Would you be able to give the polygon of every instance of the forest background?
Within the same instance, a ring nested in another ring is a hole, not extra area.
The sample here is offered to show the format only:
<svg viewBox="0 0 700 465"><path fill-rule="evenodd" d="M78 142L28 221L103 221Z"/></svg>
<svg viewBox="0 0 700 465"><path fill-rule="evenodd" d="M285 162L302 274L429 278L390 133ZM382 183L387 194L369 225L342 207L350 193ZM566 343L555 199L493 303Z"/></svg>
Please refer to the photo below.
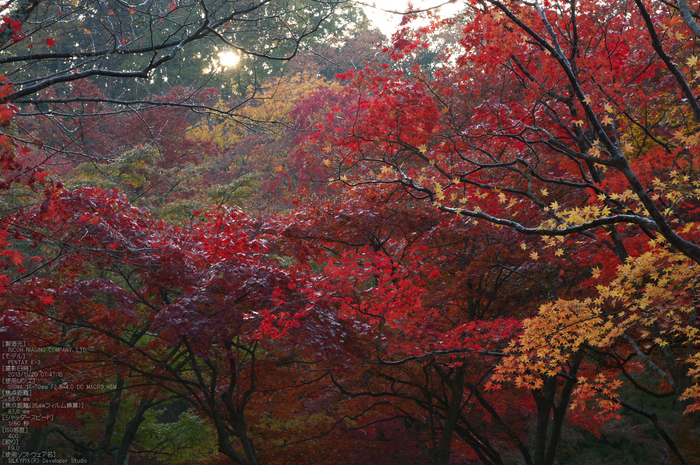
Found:
<svg viewBox="0 0 700 465"><path fill-rule="evenodd" d="M213 463L264 464L700 464L700 336L698 318L700 104L696 98L700 81L698 5L665 0L463 1L457 13L442 19L432 10L408 12L391 38L371 28L360 6L340 0L145 0L11 0L4 4L0 36L0 154L0 218L3 464L40 455L96 464Z"/></svg>

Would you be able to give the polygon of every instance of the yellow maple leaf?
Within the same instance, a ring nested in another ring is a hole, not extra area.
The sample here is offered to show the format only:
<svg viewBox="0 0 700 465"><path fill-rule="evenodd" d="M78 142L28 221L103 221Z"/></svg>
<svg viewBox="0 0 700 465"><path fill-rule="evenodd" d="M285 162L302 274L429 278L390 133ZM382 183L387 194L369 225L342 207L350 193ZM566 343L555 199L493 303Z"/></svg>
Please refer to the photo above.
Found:
<svg viewBox="0 0 700 465"><path fill-rule="evenodd" d="M424 144L422 144L417 147L420 152L424 154L427 150L427 146Z"/></svg>
<svg viewBox="0 0 700 465"><path fill-rule="evenodd" d="M539 254L535 251L533 251L532 253L531 251L530 258L533 260L537 261L539 258Z"/></svg>
<svg viewBox="0 0 700 465"><path fill-rule="evenodd" d="M612 125L613 121L610 117L606 115L602 120L602 124L607 125Z"/></svg>
<svg viewBox="0 0 700 465"><path fill-rule="evenodd" d="M600 277L601 271L598 267L594 267L592 270L592 277L596 279Z"/></svg>
<svg viewBox="0 0 700 465"><path fill-rule="evenodd" d="M564 252L564 250L560 248L555 251L555 255L558 257L563 256Z"/></svg>
<svg viewBox="0 0 700 465"><path fill-rule="evenodd" d="M555 211L558 209L559 209L560 206L559 206L557 201L555 201L550 204L550 208Z"/></svg>
<svg viewBox="0 0 700 465"><path fill-rule="evenodd" d="M688 58L687 62L686 62L689 67L693 67L697 64L698 60L697 56L693 55L692 56Z"/></svg>
<svg viewBox="0 0 700 465"><path fill-rule="evenodd" d="M586 96L583 100L583 102L589 105L593 102L592 101L589 96Z"/></svg>

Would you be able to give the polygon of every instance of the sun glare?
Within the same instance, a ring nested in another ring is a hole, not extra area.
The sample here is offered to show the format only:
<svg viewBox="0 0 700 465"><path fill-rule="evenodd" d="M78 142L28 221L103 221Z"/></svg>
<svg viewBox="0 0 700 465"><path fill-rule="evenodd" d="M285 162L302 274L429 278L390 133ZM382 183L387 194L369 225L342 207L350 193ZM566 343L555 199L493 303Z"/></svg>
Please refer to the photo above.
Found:
<svg viewBox="0 0 700 465"><path fill-rule="evenodd" d="M237 53L232 51L225 51L218 54L219 59L219 63L222 68L229 68L234 66L239 62L239 57Z"/></svg>

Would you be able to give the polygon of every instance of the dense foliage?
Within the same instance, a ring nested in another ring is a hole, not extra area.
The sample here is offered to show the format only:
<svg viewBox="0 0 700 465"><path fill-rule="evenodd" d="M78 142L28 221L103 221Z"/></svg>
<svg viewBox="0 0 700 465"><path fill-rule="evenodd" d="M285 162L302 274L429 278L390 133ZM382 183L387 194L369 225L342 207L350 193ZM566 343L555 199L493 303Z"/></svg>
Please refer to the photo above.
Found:
<svg viewBox="0 0 700 465"><path fill-rule="evenodd" d="M422 464L700 463L700 324L697 313L700 257L700 109L695 90L700 79L698 5L651 0L489 1L464 1L461 15L414 25L410 14L390 40L367 28L361 12L352 6L316 1L119 3L106 11L89 2L10 5L0 36L0 65L6 74L0 94L1 225L0 328L3 344L3 418L19 432L3 444L4 460L45 452L95 463ZM212 60L213 48L179 49L193 42L233 47L244 54L236 84L209 69L206 77L218 86L171 86L114 79L179 75L165 62ZM95 35L90 52L71 48ZM289 59L300 54L285 67L263 59Z"/></svg>

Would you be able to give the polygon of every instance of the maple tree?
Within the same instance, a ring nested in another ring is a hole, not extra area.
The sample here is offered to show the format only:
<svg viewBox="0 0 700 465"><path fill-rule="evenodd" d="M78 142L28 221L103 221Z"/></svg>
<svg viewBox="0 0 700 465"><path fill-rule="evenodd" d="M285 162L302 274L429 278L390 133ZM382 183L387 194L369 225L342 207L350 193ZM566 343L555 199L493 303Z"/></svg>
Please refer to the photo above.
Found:
<svg viewBox="0 0 700 465"><path fill-rule="evenodd" d="M345 107L339 83L327 81L304 72L287 77L270 79L259 87L257 99L240 108L239 115L248 122L242 125L239 121L228 119L216 119L202 120L188 130L188 137L191 141L214 145L220 152L214 156L210 153L208 163L219 168L218 176L234 180L242 187L238 192L213 198L215 202L224 201L232 202L255 214L284 211L288 211L300 203L310 202L309 197L327 195L329 190L322 184L326 177L325 167L316 156L311 160L305 148L307 137L327 109Z"/></svg>
<svg viewBox="0 0 700 465"><path fill-rule="evenodd" d="M219 211L181 228L169 226L132 207L124 197L111 192L85 188L57 193L52 208L39 207L21 212L7 221L32 230L31 239L43 251L43 260L36 258L26 266L25 273L32 277L12 284L3 295L3 307L13 309L2 313L3 323L19 339L40 347L72 347L73 359L51 361L64 374L54 383L85 381L84 372L91 377L123 380L133 391L146 390L138 396L143 406L136 424L142 422L146 410L158 403L157 392L186 397L212 421L221 453L240 463L258 463L246 421L246 407L256 390L260 369L264 374L267 356L260 346L283 336L288 329L299 326L307 311L307 301L303 297L304 271L288 266L283 268L267 255L268 241L257 233L259 226L236 211ZM76 389L71 395L83 398L91 394ZM48 396L66 396L66 392L48 390ZM105 391L121 394L122 387Z"/></svg>
<svg viewBox="0 0 700 465"><path fill-rule="evenodd" d="M74 189L76 185L106 183L95 172L131 194L134 202L155 198L156 208L168 194L180 201L189 197L174 190L183 180L201 191L203 174L191 179L193 163L198 164L203 151L214 157L216 150L211 144L187 138L185 110L197 108L217 110L204 102L212 93L176 88L165 95L139 100L139 96L127 98L132 112L120 112L113 106L125 103L113 87L94 77L110 71L76 72L69 53L47 59L60 68L60 59L68 59L71 67L63 79L55 79L63 72L54 68L44 86L26 88L16 77L28 70L20 68L11 72L14 83L3 88L4 99L33 106L34 120L22 123L18 140L33 143L35 151L17 147L7 135L3 191L19 183L31 189L45 185L42 150L68 156L69 166L54 167L52 174L63 179L71 190L65 190L62 183L49 182L43 196L33 193L31 201L40 205L3 218L4 235L12 235L17 243L3 242L3 253L10 273L3 278L4 309L2 315L5 335L32 345L73 351L74 357L46 357L39 361L59 370L57 384L66 372L71 372L66 390L43 386L48 392L38 400L82 401L89 399L92 407L79 414L45 415L62 426L40 427L28 442L38 448L60 430L80 454L94 456L101 464L106 454L114 454L118 463L124 463L140 426L151 411L171 398L191 395L192 373L182 373L180 360L187 357L192 372L210 371L198 379L203 397L192 401L210 411L222 453L241 463L256 463L256 452L246 430L244 412L257 380L256 363L264 367L267 354L259 355L255 350L262 335L273 339L297 322L283 311L277 330L271 312L261 319L263 331L245 343L237 334L236 341L223 343L240 358L237 364L215 352L216 367L200 347L183 348L181 343L174 343L175 352L162 353L167 342L146 329L153 325L154 314L143 313L143 306L155 308L136 287L147 281L139 273L149 266L167 268L167 264L135 264L120 254L130 247L116 239L106 247L104 232L129 240L126 228L160 229L162 236L177 241L178 232L132 208L126 199L113 192L96 189ZM270 298L267 312L282 310L285 292L298 287L286 281L275 294L273 287L259 293ZM157 363L181 389L146 376L148 364ZM301 24L301 15L294 20L304 36L313 32L323 18L296 1L316 25ZM78 435L70 433L90 418L105 415L106 429L88 428ZM90 380L110 380L106 391L96 392L69 392L75 386L91 386ZM40 35L32 30L26 37L18 24L7 48L28 38L33 43ZM248 11L269 14L272 22L277 18L274 2L262 2ZM225 381L219 379L220 370L228 371L228 404L215 393ZM141 353L133 359L120 357L124 343ZM290 37L285 50L286 58L292 55L300 37ZM218 227L242 240L243 231L220 223ZM115 73L129 78L132 73L123 70L124 60L117 60ZM196 33L198 40L214 30L205 14L206 34ZM250 386L244 393L239 380L247 373ZM264 274L266 266L251 263L251 270ZM157 292L162 305L170 304L167 293ZM227 219L241 226L246 221L234 214ZM291 268L286 266L278 278L291 278ZM226 249L213 237L215 254ZM19 113L18 106L6 105L7 114ZM125 317L112 322L113 312L126 312ZM55 254L52 258L41 257L36 249ZM38 325L36 331L23 325L29 320ZM39 98L18 100L41 90ZM220 256L219 266L236 260ZM264 16L256 16L256 21L268 28ZM80 334L81 343L97 345L75 345L75 334ZM240 256L254 256L257 245ZM250 288L239 299L253 299ZM263 286L264 277L247 277ZM178 261L174 254L163 251L163 256ZM174 284L180 277L162 275ZM277 52L286 46L276 38ZM74 165L87 159L92 161L75 169ZM177 9L171 4L170 24ZM264 246L257 251L262 256L269 252ZM87 252L97 246L104 254ZM283 27L294 36L289 21ZM254 46L259 44L260 34L254 34ZM52 38L45 43L52 48L57 44ZM231 314L221 321L232 325ZM253 323L249 315L241 325ZM127 294L136 291L136 302ZM220 341L209 339L207 343L219 345ZM292 306L304 306L299 298ZM134 313L128 307L132 304L139 309ZM205 260L200 265L217 265ZM72 40L66 30L63 39ZM17 14L33 13L30 8ZM31 52L31 60L41 60ZM170 320L162 315L166 327ZM324 1L323 8L334 6ZM98 19L88 14L87 21ZM192 237L199 246L205 243ZM23 206L13 203L12 210ZM240 448L231 444L238 439ZM25 256L20 250L35 254ZM86 28L81 33L93 34Z"/></svg>
<svg viewBox="0 0 700 465"><path fill-rule="evenodd" d="M695 306L683 304L683 288L695 286L691 276L700 258L693 233L697 204L695 98L686 91L697 61L693 54L694 42L678 9L670 5L652 11L642 2L616 1L605 10L593 2L504 3L492 1L469 5L462 43L465 51L445 56L443 64L431 76L412 63L414 54L426 45L424 38L432 29L396 35L386 51L400 66L380 65L346 74L356 117L343 126L340 118L329 120L316 137L330 148L331 179L353 186L392 186L432 205L436 210L492 223L539 239L528 245L531 260L564 255L564 244L605 244L623 265L605 258L606 274L594 268L593 281L602 279L588 299L564 299L542 306L539 316L524 321L525 333L511 343L492 383L510 379L531 389L539 408L548 413L539 417L544 431L554 427L551 443L536 448L532 463L552 463L557 452L557 435L570 404L583 407L587 399L597 398L603 419L623 406L651 419L680 461L688 459L652 413L626 402L614 392L619 383L608 381L621 373L596 370L589 374L582 358L592 349L607 351L624 366L635 358L670 382L676 396L691 401L697 393ZM557 404L553 402L558 377L566 385ZM686 66L678 68L667 55L671 52ZM685 271L674 271L661 271L672 262ZM696 403L686 407L692 423ZM643 244L651 238L659 245L649 248ZM672 348L674 343L687 346L687 351ZM547 425L551 410L555 424Z"/></svg>
<svg viewBox="0 0 700 465"><path fill-rule="evenodd" d="M40 156L56 155L53 160L45 164L46 171L59 179L69 188L93 186L109 189L118 189L127 195L133 204L145 208L161 218L189 218L193 210L206 208L213 202L204 195L210 189L224 185L231 179L220 175L214 162L220 151L214 144L188 137L188 128L203 116L192 113L189 109L175 106L154 106L136 113L112 112L108 106L97 104L88 110L77 104L78 108L72 108L65 117L23 119L19 124L23 137L32 140L41 137L41 147L34 147L33 152ZM191 101L203 104L214 104L219 94L213 89L202 89ZM103 96L90 81L79 81L75 86L76 95ZM166 95L157 97L161 102L190 98L188 89L173 88Z"/></svg>
<svg viewBox="0 0 700 465"><path fill-rule="evenodd" d="M31 414L32 434L24 444L31 450L40 450L47 444L104 462L106 455L113 455L118 463L125 463L139 431L149 412L184 396L212 422L220 451L241 463L258 463L245 422L245 409L259 376L255 366L270 356L255 351L261 339L278 339L306 313L307 302L297 296L304 284L304 270L278 264L268 256L272 242L258 234L260 225L236 211L217 211L179 228L167 224L136 208L118 192L91 188L68 190L59 182L51 181L24 149L5 138L3 191L14 192L16 184L44 192L35 207L22 208L3 217L2 325L3 340L19 341L36 349L31 359L41 367L33 376ZM90 424L95 417L105 415L104 428ZM195 315L198 307L209 316ZM6 104L8 120L13 106ZM194 261L176 253L178 249ZM240 273L247 267L252 274ZM224 331L216 337L214 329Z"/></svg>
<svg viewBox="0 0 700 465"><path fill-rule="evenodd" d="M366 326L354 355L362 361L355 370L332 370L336 386L344 396L371 403L380 399L390 403L420 434L420 443L431 452L423 459L435 463L447 463L457 457L483 460L487 463L502 463L506 454L521 453L526 463L533 463L532 453L525 440L534 403L525 391L510 388L505 392L489 392L487 383L510 340L520 331L522 317L536 315L538 306L553 295L576 295L578 282L588 276L588 263L570 258L574 247L561 260L552 252L536 264L528 264L530 252L524 242L516 241L513 232L505 229L499 231L439 212L390 187L381 190L371 186L357 186L318 206L305 206L306 214L298 214L287 234L314 243L320 241L334 253L324 261L322 280L314 288L327 295L325 300L338 306L341 318L351 321L359 320ZM549 432L538 432L538 441L547 442ZM523 405L520 410L505 407L512 403ZM550 410L539 413L547 419ZM561 389L555 383L550 389Z"/></svg>
<svg viewBox="0 0 700 465"><path fill-rule="evenodd" d="M30 443L56 441L53 427L63 430L76 451L103 461L112 453L119 463L146 447L182 460L176 443L191 444L208 434L221 454L213 455L208 441L188 449L209 463L388 463L503 463L552 464L562 460L562 445L571 448L571 431L599 434L631 424L623 409L648 422L658 436L647 448L668 447L653 458L697 463L699 375L697 300L699 107L692 91L698 79L697 25L689 5L617 0L603 7L589 0L522 2L466 1L464 15L416 29L402 27L376 60L345 72L342 85L307 75L271 79L250 91L261 99L246 105L242 96L224 104L216 92L174 88L162 99L225 114L232 104L246 127L215 119L198 119L171 106L133 114L110 114L113 96L96 81L76 80L69 87L48 89L34 102L37 113L67 111L47 118L56 128L24 122L25 140L69 147L88 126L97 129L83 153L106 162L92 164L130 197L107 189L86 166L52 171L53 181L38 167L41 157L3 135L3 191L8 209L2 228L2 334L39 346L74 350L33 356L61 372L53 382L109 380L111 388L65 392L45 388L40 399L92 403L81 415L67 409L39 422ZM207 196L213 190L241 186L253 191L247 198ZM238 203L261 217L205 204ZM164 19L178 20L191 10L178 4ZM9 122L16 108L6 103L0 110L0 123ZM181 213L163 213L160 203L178 201ZM348 56L369 56L348 38ZM84 428L90 416L104 415L102 427ZM139 59L106 61L122 71ZM178 421L159 421L169 407L178 411ZM19 23L6 22L21 43ZM22 209L18 196L37 204ZM21 85L1 91L9 98ZM459 30L460 43L446 45ZM652 407L651 399L670 399Z"/></svg>
<svg viewBox="0 0 700 465"><path fill-rule="evenodd" d="M670 5L651 10L641 1L617 1L604 10L594 2L505 3L492 1L468 4L461 52L444 56L442 65L428 75L413 60L432 28L395 35L385 52L399 64L395 67L385 64L346 73L348 100L353 99L354 119L330 118L315 137L320 149L328 147L331 180L352 186L374 185L386 192L402 191L433 206L438 211L480 220L538 238L528 245L531 261L565 254L564 245L578 243L581 249L603 243L611 252L604 260L606 274L595 268L592 282L597 284L587 300L573 298L544 305L537 317L523 321L526 331L507 348L495 382L513 381L532 390L539 412L538 428L553 435L534 449L533 463L553 463L570 401L575 408L597 397L602 420L622 406L650 419L679 461L689 460L653 414L623 400L615 391L624 368L633 358L671 382L672 392L687 403L687 419L695 424L697 321L693 307L668 296L693 295L693 275L700 258L694 227L697 206L696 101L688 85L694 81L694 40L678 8ZM623 367L618 372L585 361L598 350L606 351ZM671 262L685 271L661 272ZM635 388L647 389L628 376ZM647 249L649 238L659 245ZM564 390L556 394L558 383Z"/></svg>

